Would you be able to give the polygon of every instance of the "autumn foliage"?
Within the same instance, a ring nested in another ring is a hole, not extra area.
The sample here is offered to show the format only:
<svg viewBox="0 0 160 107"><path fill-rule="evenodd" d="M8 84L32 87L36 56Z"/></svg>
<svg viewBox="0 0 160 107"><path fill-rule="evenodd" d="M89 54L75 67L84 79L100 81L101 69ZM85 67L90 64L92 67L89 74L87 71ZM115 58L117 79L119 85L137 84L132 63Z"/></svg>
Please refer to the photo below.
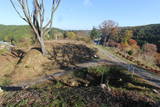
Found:
<svg viewBox="0 0 160 107"><path fill-rule="evenodd" d="M143 50L144 52L149 54L153 54L157 52L157 46L156 45L147 43L148 44L144 44L143 46Z"/></svg>
<svg viewBox="0 0 160 107"><path fill-rule="evenodd" d="M137 45L137 41L133 39L130 39L129 41L129 45L134 46L132 45Z"/></svg>
<svg viewBox="0 0 160 107"><path fill-rule="evenodd" d="M157 66L159 66L160 68L160 53L156 54L155 57Z"/></svg>

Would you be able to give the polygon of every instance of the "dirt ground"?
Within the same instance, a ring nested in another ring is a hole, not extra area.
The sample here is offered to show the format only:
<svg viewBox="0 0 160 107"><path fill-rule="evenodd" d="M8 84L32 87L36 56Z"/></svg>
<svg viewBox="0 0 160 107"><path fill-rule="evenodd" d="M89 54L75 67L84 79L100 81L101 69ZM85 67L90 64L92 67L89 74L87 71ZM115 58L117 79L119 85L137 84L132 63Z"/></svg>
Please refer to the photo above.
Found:
<svg viewBox="0 0 160 107"><path fill-rule="evenodd" d="M10 73L14 70L14 66L15 66L18 60L19 59L15 57L8 54L4 55L0 55L0 76L2 76L6 75Z"/></svg>
<svg viewBox="0 0 160 107"><path fill-rule="evenodd" d="M34 81L35 80L43 76L45 76L49 74L52 74L56 72L59 72L60 68L64 68L70 64L70 65L74 65L74 63L76 63L84 61L91 59L94 54L94 50L92 50L86 43L79 41L65 40L61 40L57 41L56 40L52 41L46 41L46 47L49 52L49 56L46 56L48 57L42 55L38 48L33 48L30 50L26 49L24 57L20 58L16 57L14 57L11 53L3 55L0 55L0 75L1 79L3 77L6 82L8 78L11 79L12 85L18 84L22 82Z"/></svg>

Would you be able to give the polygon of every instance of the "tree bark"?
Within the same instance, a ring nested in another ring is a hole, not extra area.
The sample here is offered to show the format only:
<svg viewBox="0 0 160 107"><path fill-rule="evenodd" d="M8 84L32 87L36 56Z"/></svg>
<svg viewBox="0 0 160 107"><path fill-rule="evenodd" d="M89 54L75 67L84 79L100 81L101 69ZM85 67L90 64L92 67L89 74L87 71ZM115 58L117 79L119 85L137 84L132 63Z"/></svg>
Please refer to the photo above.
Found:
<svg viewBox="0 0 160 107"><path fill-rule="evenodd" d="M47 55L47 50L46 49L44 40L43 35L36 35L37 39L41 49L41 51L44 56Z"/></svg>
<svg viewBox="0 0 160 107"><path fill-rule="evenodd" d="M47 55L47 52L44 41L43 39L39 39L41 40L39 41L42 53L44 56Z"/></svg>

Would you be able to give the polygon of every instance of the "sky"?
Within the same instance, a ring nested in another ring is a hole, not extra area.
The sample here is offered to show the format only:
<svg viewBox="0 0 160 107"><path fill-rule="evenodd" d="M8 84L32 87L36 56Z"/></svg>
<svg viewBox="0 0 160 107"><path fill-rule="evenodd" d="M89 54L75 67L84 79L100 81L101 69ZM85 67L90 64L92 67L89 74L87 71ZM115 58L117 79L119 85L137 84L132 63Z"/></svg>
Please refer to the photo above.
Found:
<svg viewBox="0 0 160 107"><path fill-rule="evenodd" d="M73 30L81 30L92 29L93 26L97 27L105 20L113 20L118 23L119 23L119 26L134 26L151 24L155 24L160 23L160 0L61 0L61 3L59 7L54 16L53 25L53 27L64 29ZM0 24L11 25L25 25L26 23L21 19L19 17L14 10L9 0L0 0ZM46 0L46 6L49 7L49 0Z"/></svg>

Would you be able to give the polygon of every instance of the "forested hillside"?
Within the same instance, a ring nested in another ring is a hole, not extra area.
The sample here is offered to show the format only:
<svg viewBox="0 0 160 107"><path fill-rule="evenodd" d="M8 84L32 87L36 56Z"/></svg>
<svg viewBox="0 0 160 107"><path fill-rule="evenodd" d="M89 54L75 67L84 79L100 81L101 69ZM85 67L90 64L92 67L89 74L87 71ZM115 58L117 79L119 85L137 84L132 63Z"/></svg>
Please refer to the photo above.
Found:
<svg viewBox="0 0 160 107"><path fill-rule="evenodd" d="M16 42L23 41L25 39L31 38L32 32L30 28L28 27L30 26L24 25L18 25L20 26L14 25L0 25L0 42L1 40L6 41L7 41L11 42L9 41L14 40ZM58 33L62 33L63 31L59 29L54 28L54 32L57 34ZM48 33L52 36L53 36L53 32Z"/></svg>
<svg viewBox="0 0 160 107"><path fill-rule="evenodd" d="M15 39L13 40L18 41L23 38L27 38L30 37L31 33L29 27L30 26L22 26L8 25L0 25L0 40L9 41L12 39Z"/></svg>
<svg viewBox="0 0 160 107"><path fill-rule="evenodd" d="M160 47L160 24L152 24L150 25L142 26L132 27L128 27L124 29L128 29L133 31L133 39L137 40L139 45L141 46L146 43L150 43L155 44L158 46L156 47Z"/></svg>

